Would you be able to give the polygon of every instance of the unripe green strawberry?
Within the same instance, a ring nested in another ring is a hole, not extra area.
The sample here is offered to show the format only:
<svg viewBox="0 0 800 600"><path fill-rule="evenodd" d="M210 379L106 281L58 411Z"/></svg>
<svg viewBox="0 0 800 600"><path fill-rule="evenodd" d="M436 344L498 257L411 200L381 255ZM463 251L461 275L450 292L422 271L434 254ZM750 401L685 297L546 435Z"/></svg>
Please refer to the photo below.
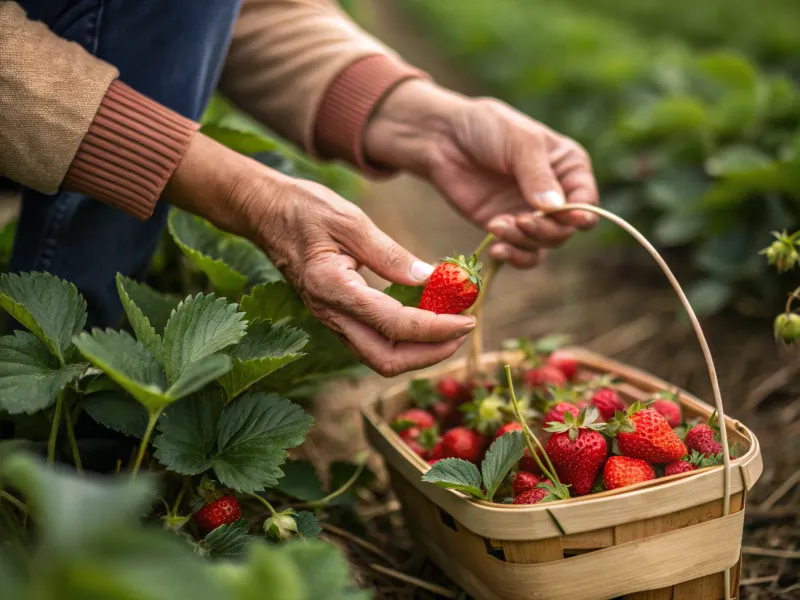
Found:
<svg viewBox="0 0 800 600"><path fill-rule="evenodd" d="M641 459L624 456L610 456L606 462L603 472L603 481L607 490L611 490L636 484L645 481L651 480L655 478L655 473L653 467L646 461Z"/></svg>
<svg viewBox="0 0 800 600"><path fill-rule="evenodd" d="M782 313L777 316L774 322L774 334L777 339L788 345L797 342L800 338L800 315L793 313Z"/></svg>
<svg viewBox="0 0 800 600"><path fill-rule="evenodd" d="M477 261L477 256L473 255L467 260L463 255L456 258L448 258L435 268L424 288L419 305L420 309L431 311L438 314L459 314L473 305L478 296L482 284L480 276L481 263Z"/></svg>

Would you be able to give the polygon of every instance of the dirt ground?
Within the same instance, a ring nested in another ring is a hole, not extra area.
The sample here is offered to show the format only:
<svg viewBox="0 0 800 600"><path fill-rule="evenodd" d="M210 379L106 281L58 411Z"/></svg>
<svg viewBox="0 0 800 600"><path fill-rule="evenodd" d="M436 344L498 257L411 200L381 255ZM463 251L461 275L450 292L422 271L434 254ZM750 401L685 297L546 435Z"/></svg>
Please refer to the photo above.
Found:
<svg viewBox="0 0 800 600"><path fill-rule="evenodd" d="M487 306L485 348L495 350L503 339L521 335L533 337L556 331L572 334L574 342L645 369L710 401L712 396L700 350L687 323L675 318L678 302L665 280L652 268L643 250L636 248L584 252L579 241L551 254L548 263L530 272L502 270L493 285ZM742 599L800 598L800 553L796 552L800 531L800 355L775 345L768 324L735 315L724 315L704 322L717 365L728 414L746 423L760 438L764 459L764 474L748 498ZM379 598L432 598L438 596L424 589L425 583L442 586L437 595L456 598L462 595L408 540L396 502L379 488L367 498L364 508L369 518L367 538L345 541L361 583L375 590ZM431 261L455 250L466 252L475 247L483 235L453 213L433 188L413 178L404 176L371 185L362 205L379 226L416 254ZM312 458L346 457L365 447L357 410L389 382L372 377L355 385L344 383L318 400L314 410L317 420L311 448ZM445 85L473 95L482 92L442 58L428 41L420 38L389 1L368 1L368 24L376 35ZM409 584L386 574L385 567L395 567L406 574L423 581ZM378 547L365 550L363 541Z"/></svg>

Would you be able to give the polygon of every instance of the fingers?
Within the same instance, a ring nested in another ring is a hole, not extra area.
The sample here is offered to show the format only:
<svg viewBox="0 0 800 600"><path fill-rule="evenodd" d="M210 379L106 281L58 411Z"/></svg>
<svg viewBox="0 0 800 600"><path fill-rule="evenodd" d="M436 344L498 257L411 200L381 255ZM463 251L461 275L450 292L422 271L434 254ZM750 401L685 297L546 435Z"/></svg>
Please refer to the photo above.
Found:
<svg viewBox="0 0 800 600"><path fill-rule="evenodd" d="M553 209L562 207L565 203L564 191L551 165L545 144L544 137L537 131L521 132L518 150L513 165L514 176L527 203L536 210L548 211Z"/></svg>
<svg viewBox="0 0 800 600"><path fill-rule="evenodd" d="M352 218L347 221L338 240L353 257L378 275L392 282L408 285L420 285L426 281L434 269L432 265L418 259L381 230L362 212L354 207Z"/></svg>
<svg viewBox="0 0 800 600"><path fill-rule="evenodd" d="M353 318L341 315L334 319L330 326L339 333L341 339L359 358L364 363L378 373L386 377L391 377L405 372L430 366L449 358L465 341L465 337L438 343L395 342L387 339L373 329Z"/></svg>
<svg viewBox="0 0 800 600"><path fill-rule="evenodd" d="M551 218L539 216L532 213L523 213L515 217L510 215L504 215L494 218L487 227L498 239L522 250L534 251L541 247L550 248L555 248L560 246L568 240L573 230L569 227L558 223Z"/></svg>
<svg viewBox="0 0 800 600"><path fill-rule="evenodd" d="M492 246L489 251L490 257L499 261L508 262L517 268L524 269L533 267L539 263L541 251L525 251L505 243L497 243Z"/></svg>
<svg viewBox="0 0 800 600"><path fill-rule="evenodd" d="M315 315L325 322L336 321L337 315L345 315L367 326L387 340L431 343L447 341L463 337L475 328L475 317L462 315L438 315L432 312L404 306L398 301L377 290L369 287L361 276L355 271L356 263L354 259L341 255L330 254L326 258L307 264L304 279L304 296Z"/></svg>
<svg viewBox="0 0 800 600"><path fill-rule="evenodd" d="M598 188L593 173L589 155L579 144L569 139L563 138L558 142L559 148L554 157L553 168L560 181L569 204L580 204L599 205L599 200ZM589 229L597 223L598 217L585 211L573 211L561 214L561 222L583 230Z"/></svg>

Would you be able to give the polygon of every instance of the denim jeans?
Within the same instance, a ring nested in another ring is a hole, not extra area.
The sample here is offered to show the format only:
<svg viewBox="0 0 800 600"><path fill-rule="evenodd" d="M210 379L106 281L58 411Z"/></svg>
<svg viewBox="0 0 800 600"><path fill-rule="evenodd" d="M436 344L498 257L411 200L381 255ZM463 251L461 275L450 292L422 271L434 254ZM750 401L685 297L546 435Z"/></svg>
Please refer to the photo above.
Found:
<svg viewBox="0 0 800 600"><path fill-rule="evenodd" d="M82 45L86 50L119 69L121 80L135 89L188 118L199 119L216 85L238 12L240 0L17 0L32 19L42 21L57 35ZM168 206L159 202L152 217L145 222L140 222L116 209L82 195L62 191L50 196L26 189L23 193L20 220L11 262L12 272L48 271L75 284L88 301L90 326L115 326L122 315L114 280L117 271L135 278L143 277L165 224Z"/></svg>

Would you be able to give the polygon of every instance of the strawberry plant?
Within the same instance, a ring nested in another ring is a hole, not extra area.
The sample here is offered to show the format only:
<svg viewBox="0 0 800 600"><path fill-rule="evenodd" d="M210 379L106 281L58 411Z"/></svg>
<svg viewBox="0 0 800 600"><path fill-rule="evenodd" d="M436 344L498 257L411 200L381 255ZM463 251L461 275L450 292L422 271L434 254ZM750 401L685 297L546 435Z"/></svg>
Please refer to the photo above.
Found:
<svg viewBox="0 0 800 600"><path fill-rule="evenodd" d="M768 247L761 251L766 256L769 264L774 266L780 274L781 273L794 270L800 261L800 230L790 235L785 230L780 233L774 232L775 241ZM800 315L793 310L793 304L800 296L800 286L788 294L784 311L775 318L774 325L774 334L777 339L788 345L800 341Z"/></svg>

